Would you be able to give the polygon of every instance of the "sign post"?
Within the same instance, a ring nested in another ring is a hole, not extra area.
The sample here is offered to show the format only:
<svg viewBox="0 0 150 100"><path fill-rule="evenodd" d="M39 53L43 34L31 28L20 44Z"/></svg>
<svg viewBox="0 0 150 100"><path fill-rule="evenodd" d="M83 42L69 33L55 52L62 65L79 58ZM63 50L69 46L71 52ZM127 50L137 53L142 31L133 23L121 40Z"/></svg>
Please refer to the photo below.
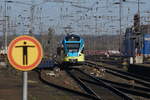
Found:
<svg viewBox="0 0 150 100"><path fill-rule="evenodd" d="M41 44L33 37L25 35L21 36L20 36L11 41L11 42L8 47L8 52L7 54L9 62L13 67L19 70L23 71L23 91L22 100L28 100L28 94L27 96L28 92L27 90L28 88L28 72L26 71L29 71L33 69L38 66L41 61L43 56L43 52Z"/></svg>
<svg viewBox="0 0 150 100"><path fill-rule="evenodd" d="M28 87L28 81L27 83L28 77L28 73L29 72L25 71L23 73L23 99L21 100L28 100L28 94L27 96L28 93L28 89L27 91Z"/></svg>

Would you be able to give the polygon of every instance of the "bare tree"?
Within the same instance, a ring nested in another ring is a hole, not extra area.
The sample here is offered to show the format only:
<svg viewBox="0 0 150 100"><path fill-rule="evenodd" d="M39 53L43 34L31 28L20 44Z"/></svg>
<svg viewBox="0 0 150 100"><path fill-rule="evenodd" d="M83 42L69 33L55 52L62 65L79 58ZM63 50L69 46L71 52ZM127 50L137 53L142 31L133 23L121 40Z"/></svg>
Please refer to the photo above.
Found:
<svg viewBox="0 0 150 100"><path fill-rule="evenodd" d="M46 55L51 56L52 56L55 50L55 46L56 42L54 41L56 41L55 36L55 29L54 29L50 27L49 29L48 27L48 33L46 37L45 36L46 43L44 44L45 46L44 45L45 49L44 51L46 52Z"/></svg>

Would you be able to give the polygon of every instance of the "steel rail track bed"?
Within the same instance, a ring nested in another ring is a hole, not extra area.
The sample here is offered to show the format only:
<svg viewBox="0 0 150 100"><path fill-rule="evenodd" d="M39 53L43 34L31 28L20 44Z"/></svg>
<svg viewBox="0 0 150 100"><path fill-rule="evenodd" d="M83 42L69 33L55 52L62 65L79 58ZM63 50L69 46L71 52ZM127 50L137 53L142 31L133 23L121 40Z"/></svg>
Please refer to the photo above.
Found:
<svg viewBox="0 0 150 100"><path fill-rule="evenodd" d="M75 90L71 89L61 86L54 84L50 82L43 77L42 78L41 72L42 74L42 70L35 70L38 74L39 80L44 84L48 86L57 88L57 89L71 93L85 98L88 99L86 98L94 100L100 100L94 96L87 93L80 92Z"/></svg>
<svg viewBox="0 0 150 100"><path fill-rule="evenodd" d="M115 69L105 66L104 65L105 68L115 71L119 73L122 73L129 76L134 77L135 77L144 81L150 82L150 78L145 76L144 77L133 73L128 72L121 70ZM86 63L93 63L90 61L86 61ZM93 62L97 62L99 61L95 61ZM102 60L102 62L103 62L103 61Z"/></svg>
<svg viewBox="0 0 150 100"><path fill-rule="evenodd" d="M133 80L137 83L143 85L145 87L150 88L150 82L140 79L136 77L130 76L132 75L127 74L128 72L118 70L104 66L102 66L98 64L93 62L89 62L89 60L87 63L87 60L85 64L89 65L87 66L92 66L97 68L102 67L106 69L106 73L107 72L114 75L121 77L128 80Z"/></svg>
<svg viewBox="0 0 150 100"><path fill-rule="evenodd" d="M99 79L105 82L110 84L114 87L123 92L126 93L138 96L141 96L146 98L150 98L150 87L149 89L150 83L148 82L146 82L142 80L132 77L133 76L124 75L124 73L120 73L113 71L115 70L110 70L113 68L109 68L104 66L102 67L106 68L106 72L110 73L117 76L122 77L126 79L131 80L131 79L135 81L137 83L142 85L144 86L138 86L125 83L120 83L112 81L105 79L96 77ZM87 65L89 66L93 66L94 64L94 67L99 68L100 65L93 63L90 62L89 64L89 61Z"/></svg>
<svg viewBox="0 0 150 100"><path fill-rule="evenodd" d="M97 95L95 96L101 100L135 100L124 93L115 88L104 82L103 81L96 78L95 77L88 74L79 69L75 68L71 70L67 70L68 73L71 77L72 75L74 79L75 77L75 79L79 84L82 88L84 88L85 91L90 89L90 91L91 89L93 93L91 94ZM84 79L87 80L94 82L99 82L99 85L94 84L89 82L84 81ZM82 81L82 85L81 83ZM83 85L84 83L84 87Z"/></svg>

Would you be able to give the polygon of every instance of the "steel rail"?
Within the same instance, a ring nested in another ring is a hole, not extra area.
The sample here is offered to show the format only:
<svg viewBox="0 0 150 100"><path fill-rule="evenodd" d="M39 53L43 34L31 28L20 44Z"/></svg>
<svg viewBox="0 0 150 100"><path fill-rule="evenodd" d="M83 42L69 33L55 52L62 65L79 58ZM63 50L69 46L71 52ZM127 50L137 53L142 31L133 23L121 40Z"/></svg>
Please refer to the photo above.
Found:
<svg viewBox="0 0 150 100"><path fill-rule="evenodd" d="M72 93L78 95L82 97L89 98L93 100L99 100L99 99L92 95L90 95L86 93L81 92L73 90L74 89L71 89L61 86L51 83L45 79L43 78L41 74L42 70L36 70L38 69L34 70L38 73L39 80L44 84L51 87L52 86L60 90Z"/></svg>
<svg viewBox="0 0 150 100"><path fill-rule="evenodd" d="M111 84L108 84L101 80L93 76L88 74L88 73L81 71L83 70L77 69L78 71L91 78L92 79L93 79L101 84L101 85L110 90L113 92L126 100L135 100L124 93L110 85Z"/></svg>
<svg viewBox="0 0 150 100"><path fill-rule="evenodd" d="M134 80L135 82L147 87L148 88L150 88L150 82L145 81L131 76L129 75L123 74L125 73L120 73L116 71L111 68L106 67L106 66L101 66L103 67L106 69L106 73L107 72L114 75L121 77L128 80ZM86 62L88 66L93 66L97 68L101 67L100 65L90 62Z"/></svg>
<svg viewBox="0 0 150 100"><path fill-rule="evenodd" d="M88 86L81 80L78 78L72 73L68 70L65 71L74 79L74 80L78 82L78 83L85 92L91 95L97 96L96 97L100 100L102 100L101 97L96 94L97 93L93 91L95 90L93 90Z"/></svg>

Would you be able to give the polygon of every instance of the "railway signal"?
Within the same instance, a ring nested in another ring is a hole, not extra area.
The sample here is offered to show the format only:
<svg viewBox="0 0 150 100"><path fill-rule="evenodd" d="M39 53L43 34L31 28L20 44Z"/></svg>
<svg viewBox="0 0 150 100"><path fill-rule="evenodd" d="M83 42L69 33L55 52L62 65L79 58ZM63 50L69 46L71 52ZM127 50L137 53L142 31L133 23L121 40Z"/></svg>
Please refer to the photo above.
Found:
<svg viewBox="0 0 150 100"><path fill-rule="evenodd" d="M34 69L40 62L42 58L43 53L42 48L40 44L35 38L28 36L22 35L24 36L20 36L15 39L9 44L8 51L8 58L11 65L15 68L22 71L28 71Z"/></svg>
<svg viewBox="0 0 150 100"><path fill-rule="evenodd" d="M28 78L28 74L27 71L29 71L33 69L38 66L42 59L43 53L42 47L41 46L39 42L34 38L30 36L22 35L24 36L20 36L11 41L11 43L9 44L7 56L8 56L8 59L11 65L15 68L19 70L24 71L23 74L23 95L22 100L27 100L28 95L27 94L27 90L28 86L27 82Z"/></svg>

